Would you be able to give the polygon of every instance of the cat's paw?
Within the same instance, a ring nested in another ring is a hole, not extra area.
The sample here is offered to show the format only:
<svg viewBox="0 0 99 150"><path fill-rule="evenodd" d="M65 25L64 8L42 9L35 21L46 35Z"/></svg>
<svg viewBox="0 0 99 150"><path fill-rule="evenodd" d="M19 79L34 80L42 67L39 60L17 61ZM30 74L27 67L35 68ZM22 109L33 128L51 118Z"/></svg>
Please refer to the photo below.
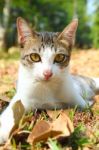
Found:
<svg viewBox="0 0 99 150"><path fill-rule="evenodd" d="M5 143L8 139L12 129L13 125L12 119L7 118L7 115L2 115L3 118L2 119L0 118L1 119L0 122L0 144L1 144Z"/></svg>
<svg viewBox="0 0 99 150"><path fill-rule="evenodd" d="M12 120L8 120L7 122L7 117L5 122L4 120L0 122L1 123L0 126L0 144L2 144L6 142L7 141L12 130L13 124L14 123L10 121Z"/></svg>
<svg viewBox="0 0 99 150"><path fill-rule="evenodd" d="M9 136L9 132L6 131L8 130L3 129L5 128L0 127L0 144L2 144L6 142Z"/></svg>
<svg viewBox="0 0 99 150"><path fill-rule="evenodd" d="M6 139L8 139L14 124L14 120L12 115L10 109L6 109L3 113L2 115L1 113L0 120L0 144L2 144L8 140Z"/></svg>

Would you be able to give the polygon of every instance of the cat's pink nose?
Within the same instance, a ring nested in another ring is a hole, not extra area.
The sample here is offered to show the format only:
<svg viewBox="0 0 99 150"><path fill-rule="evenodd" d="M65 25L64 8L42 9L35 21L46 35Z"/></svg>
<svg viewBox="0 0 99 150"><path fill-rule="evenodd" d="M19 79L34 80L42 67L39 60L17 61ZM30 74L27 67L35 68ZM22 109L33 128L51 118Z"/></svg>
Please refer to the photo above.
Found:
<svg viewBox="0 0 99 150"><path fill-rule="evenodd" d="M45 70L43 73L45 80L47 80L52 77L53 74L51 70Z"/></svg>

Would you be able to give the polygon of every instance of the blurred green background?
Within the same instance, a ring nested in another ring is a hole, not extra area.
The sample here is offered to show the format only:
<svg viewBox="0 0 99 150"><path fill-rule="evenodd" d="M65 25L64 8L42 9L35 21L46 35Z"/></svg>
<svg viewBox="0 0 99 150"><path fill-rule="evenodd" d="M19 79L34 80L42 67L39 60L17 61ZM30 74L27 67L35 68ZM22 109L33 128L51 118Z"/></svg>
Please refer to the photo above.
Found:
<svg viewBox="0 0 99 150"><path fill-rule="evenodd" d="M29 22L32 27L39 31L43 31L45 30L57 32L58 31L62 31L67 24L69 24L72 19L76 17L79 19L79 25L77 33L76 43L76 47L81 49L84 48L84 49L93 48L98 49L99 47L99 0L0 0L0 50L8 52L9 48L17 45L17 40L16 23L16 19L19 15L25 19Z"/></svg>

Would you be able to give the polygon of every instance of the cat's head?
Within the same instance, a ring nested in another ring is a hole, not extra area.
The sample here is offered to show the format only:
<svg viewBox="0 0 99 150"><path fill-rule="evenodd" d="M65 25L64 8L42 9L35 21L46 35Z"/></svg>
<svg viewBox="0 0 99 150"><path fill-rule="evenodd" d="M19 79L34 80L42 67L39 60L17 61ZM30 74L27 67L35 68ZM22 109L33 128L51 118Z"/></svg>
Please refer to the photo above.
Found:
<svg viewBox="0 0 99 150"><path fill-rule="evenodd" d="M61 32L53 33L55 32L37 32L32 30L29 26L25 20L19 17L17 20L18 39L22 47L20 51L21 51L21 62L23 66L27 69L29 68L31 71L29 72L35 79L40 80L45 80L47 81L55 77L60 77L65 71L68 67L70 59L72 46L74 45L76 29L77 29L78 21L79 20L75 19Z"/></svg>

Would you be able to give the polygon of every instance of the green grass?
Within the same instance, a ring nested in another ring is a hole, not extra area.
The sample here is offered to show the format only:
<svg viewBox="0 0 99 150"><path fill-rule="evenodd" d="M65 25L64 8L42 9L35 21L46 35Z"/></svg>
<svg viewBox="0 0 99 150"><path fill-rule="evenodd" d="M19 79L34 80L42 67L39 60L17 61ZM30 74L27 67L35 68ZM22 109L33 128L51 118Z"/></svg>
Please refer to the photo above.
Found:
<svg viewBox="0 0 99 150"><path fill-rule="evenodd" d="M59 144L56 140L48 139L48 142L47 142L51 150L62 150L61 146Z"/></svg>
<svg viewBox="0 0 99 150"><path fill-rule="evenodd" d="M20 56L19 51L16 51L10 54L11 53L6 53L1 51L0 54L0 59L2 59L7 61L10 60L8 61L14 60L18 60Z"/></svg>

